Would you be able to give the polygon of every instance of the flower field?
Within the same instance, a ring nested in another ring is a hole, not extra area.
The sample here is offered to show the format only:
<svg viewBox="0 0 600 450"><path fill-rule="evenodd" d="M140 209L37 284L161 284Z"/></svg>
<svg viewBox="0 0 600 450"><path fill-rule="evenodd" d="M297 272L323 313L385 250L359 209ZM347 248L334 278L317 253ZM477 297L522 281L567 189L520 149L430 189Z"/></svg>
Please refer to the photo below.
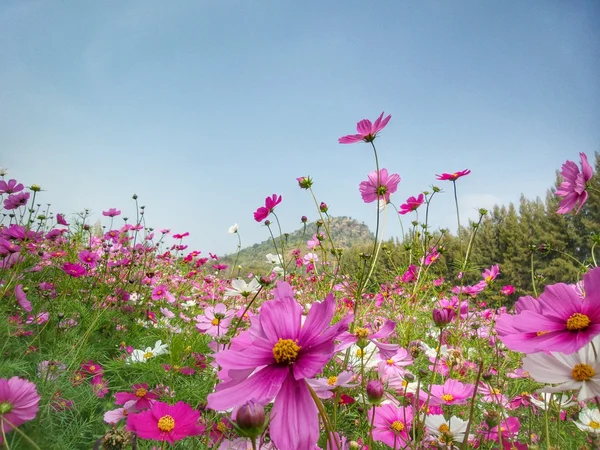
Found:
<svg viewBox="0 0 600 450"><path fill-rule="evenodd" d="M479 210L479 221L461 227L457 192L463 177L472 176L468 169L431 176L435 184L422 192L400 197L401 175L380 165L385 159L385 130L392 118L382 113L375 121L360 120L356 133L339 138L339 144L355 144L373 153L372 171L356 183L363 202L371 204L376 222L373 242L352 261L330 231L330 207L318 197L314 180L304 175L296 179L299 188L314 199L317 233L307 234L301 246L290 246L277 215L278 208L289 207L281 195L271 194L254 211L255 226L264 226L273 250L253 273L218 256L187 248L186 239L193 230L176 233L148 224L136 195L137 217L123 221L120 210L107 204L101 228L92 226L88 214L72 215L41 206L48 201L42 188L4 173L0 182L2 217L0 228L0 447L7 449L279 449L283 450L412 449L600 449L600 272L594 254L597 236L583 256L564 255L576 269L563 275L544 246L544 264L555 269L552 279L538 277L534 250L520 249L527 257L516 270L529 275L530 285L523 287L505 275L503 263L481 266L476 259L478 235L489 211ZM594 170L582 152L578 162L565 161L554 197L558 204L551 216L585 218L591 197L597 195ZM430 229L427 215L437 200L456 202L457 233ZM412 220L392 258L383 236L383 220ZM581 228L567 225L557 233L583 234ZM228 231L239 238L237 224Z"/></svg>

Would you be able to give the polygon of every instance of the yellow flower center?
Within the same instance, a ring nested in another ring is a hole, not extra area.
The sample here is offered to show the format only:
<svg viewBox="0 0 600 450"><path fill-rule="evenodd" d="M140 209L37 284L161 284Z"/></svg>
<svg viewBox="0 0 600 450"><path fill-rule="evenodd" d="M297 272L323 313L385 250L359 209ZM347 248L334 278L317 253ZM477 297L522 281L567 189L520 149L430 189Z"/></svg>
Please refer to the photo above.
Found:
<svg viewBox="0 0 600 450"><path fill-rule="evenodd" d="M291 339L285 339L279 338L278 342L274 346L272 351L275 359L277 363L290 364L294 363L297 357L298 357L298 353L301 347L297 345L297 342Z"/></svg>
<svg viewBox="0 0 600 450"><path fill-rule="evenodd" d="M600 428L600 423L599 423L595 421L592 421L587 425L591 428L595 430Z"/></svg>
<svg viewBox="0 0 600 450"><path fill-rule="evenodd" d="M336 383L338 378L335 376L330 376L328 379L328 385L332 386Z"/></svg>
<svg viewBox="0 0 600 450"><path fill-rule="evenodd" d="M370 333L368 329L359 327L359 328L356 329L354 333L357 338L362 339L366 339L369 335Z"/></svg>
<svg viewBox="0 0 600 450"><path fill-rule="evenodd" d="M391 425L391 429L394 431L399 433L403 431L405 427L403 423L399 421L394 421Z"/></svg>
<svg viewBox="0 0 600 450"><path fill-rule="evenodd" d="M147 352L143 355L144 359L148 359L153 357L154 356L153 352L149 351Z"/></svg>
<svg viewBox="0 0 600 450"><path fill-rule="evenodd" d="M490 394L493 395L499 395L501 393L499 389L495 388L493 388L490 390Z"/></svg>
<svg viewBox="0 0 600 450"><path fill-rule="evenodd" d="M356 356L361 359L364 354L363 350L361 349L357 349L356 352Z"/></svg>
<svg viewBox="0 0 600 450"><path fill-rule="evenodd" d="M158 422L158 428L163 432L168 432L172 431L175 427L175 421L173 417L169 415L164 415L166 416L161 417Z"/></svg>
<svg viewBox="0 0 600 450"><path fill-rule="evenodd" d="M443 394L440 398L446 402L450 402L454 400L454 398L452 394Z"/></svg>
<svg viewBox="0 0 600 450"><path fill-rule="evenodd" d="M530 393L526 391L520 393L521 397L529 397L530 395Z"/></svg>
<svg viewBox="0 0 600 450"><path fill-rule="evenodd" d="M386 361L388 365L392 365L394 364L394 360L390 358L391 359L389 359Z"/></svg>
<svg viewBox="0 0 600 450"><path fill-rule="evenodd" d="M214 318L211 322L212 325L214 326L218 326L220 322L220 319L216 318Z"/></svg>
<svg viewBox="0 0 600 450"><path fill-rule="evenodd" d="M90 367L89 365L89 370L90 372L94 372L96 369L97 368L93 365L91 365Z"/></svg>
<svg viewBox="0 0 600 450"><path fill-rule="evenodd" d="M225 433L227 430L227 428L225 424L221 421L217 424L217 426L216 427L218 431L222 432L220 433Z"/></svg>
<svg viewBox="0 0 600 450"><path fill-rule="evenodd" d="M582 330L588 327L592 323L588 316L580 313L576 313L571 315L569 319L567 320L566 325L568 331L577 331Z"/></svg>
<svg viewBox="0 0 600 450"><path fill-rule="evenodd" d="M441 433L446 433L450 431L450 427L445 423L444 423L439 426L438 431Z"/></svg>
<svg viewBox="0 0 600 450"><path fill-rule="evenodd" d="M145 397L147 393L147 390L144 388L138 388L135 393L136 397L141 398Z"/></svg>
<svg viewBox="0 0 600 450"><path fill-rule="evenodd" d="M572 375L575 380L579 382L587 381L591 379L595 375L595 371L590 365L586 364L576 364L572 370Z"/></svg>

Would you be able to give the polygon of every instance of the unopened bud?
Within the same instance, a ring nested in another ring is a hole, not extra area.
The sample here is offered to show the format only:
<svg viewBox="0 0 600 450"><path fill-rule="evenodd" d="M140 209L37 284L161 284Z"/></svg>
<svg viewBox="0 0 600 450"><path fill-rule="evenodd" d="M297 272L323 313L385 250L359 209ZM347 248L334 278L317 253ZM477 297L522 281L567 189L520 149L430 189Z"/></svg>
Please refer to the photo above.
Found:
<svg viewBox="0 0 600 450"><path fill-rule="evenodd" d="M238 409L235 421L239 432L246 437L255 438L263 433L265 422L265 413L263 405L252 400L251 399Z"/></svg>
<svg viewBox="0 0 600 450"><path fill-rule="evenodd" d="M384 392L384 386L380 380L371 380L367 385L366 389L368 401L374 404L379 404L383 398Z"/></svg>

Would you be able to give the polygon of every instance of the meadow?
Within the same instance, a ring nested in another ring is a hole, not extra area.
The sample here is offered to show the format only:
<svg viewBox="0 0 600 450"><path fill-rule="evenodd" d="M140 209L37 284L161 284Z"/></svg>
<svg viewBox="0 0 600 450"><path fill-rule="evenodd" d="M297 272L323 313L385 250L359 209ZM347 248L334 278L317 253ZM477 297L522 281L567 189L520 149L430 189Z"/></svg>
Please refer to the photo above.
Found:
<svg viewBox="0 0 600 450"><path fill-rule="evenodd" d="M339 138L340 145L359 145L373 152L373 170L357 182L363 202L371 204L377 225L368 249L349 261L330 229L330 207L320 200L309 175L297 177L298 188L314 199L317 231L292 248L282 231L276 211L285 200L278 193L267 196L253 214L257 225L266 227L273 249L253 273L212 255L188 248L185 240L194 229L173 231L149 225L135 195L137 217L124 220L116 205L107 205L100 229L91 224L88 212L77 215L50 210L42 188L3 172L0 182L2 217L0 228L0 447L10 449L278 449L282 450L413 449L569 449L600 448L600 273L594 255L595 243L581 255L566 255L575 268L569 273L554 272L555 281L539 280L530 248L519 249L525 257L518 270L527 273L531 284L524 288L504 274L503 263L481 266L476 259L478 231L489 212L482 209L478 220L463 228L457 216L457 237L445 230L430 230L428 215L443 188L449 192L442 201L455 201L458 217L458 188L468 169L431 176L435 184L412 197L398 198L399 175L380 165L385 159L385 129L391 118L382 114L374 121L360 120L356 133ZM552 193L558 204L553 216L578 218L591 196L597 195L594 170L583 153L561 167L559 184ZM400 255L390 267L380 228L383 214L412 221L397 249ZM447 248L455 249L449 265ZM572 226L566 233L584 234ZM237 224L228 230L239 237ZM449 268L440 275L439 265Z"/></svg>

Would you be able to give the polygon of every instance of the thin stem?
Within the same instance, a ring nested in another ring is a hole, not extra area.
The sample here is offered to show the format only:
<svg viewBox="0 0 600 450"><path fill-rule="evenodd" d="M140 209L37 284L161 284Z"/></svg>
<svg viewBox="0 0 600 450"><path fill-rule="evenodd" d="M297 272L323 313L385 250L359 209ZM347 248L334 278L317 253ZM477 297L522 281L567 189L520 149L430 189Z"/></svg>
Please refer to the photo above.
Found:
<svg viewBox="0 0 600 450"><path fill-rule="evenodd" d="M473 419L475 407L475 402L477 390L477 385L478 387L482 374L484 361L483 363L483 359L480 363L475 385L474 393L471 399L471 403L470 407L469 418L467 426L462 444L462 449L465 450L467 449L469 433Z"/></svg>
<svg viewBox="0 0 600 450"><path fill-rule="evenodd" d="M538 292L536 286L534 270L534 253L532 250L530 260L530 264L531 278L533 291L536 298L538 297Z"/></svg>
<svg viewBox="0 0 600 450"><path fill-rule="evenodd" d="M456 210L458 226L457 232L460 246L461 257L464 257L463 250L462 240L461 235L461 224L460 220L459 207L457 195L456 180L452 180L453 184L454 197L455 201Z"/></svg>

